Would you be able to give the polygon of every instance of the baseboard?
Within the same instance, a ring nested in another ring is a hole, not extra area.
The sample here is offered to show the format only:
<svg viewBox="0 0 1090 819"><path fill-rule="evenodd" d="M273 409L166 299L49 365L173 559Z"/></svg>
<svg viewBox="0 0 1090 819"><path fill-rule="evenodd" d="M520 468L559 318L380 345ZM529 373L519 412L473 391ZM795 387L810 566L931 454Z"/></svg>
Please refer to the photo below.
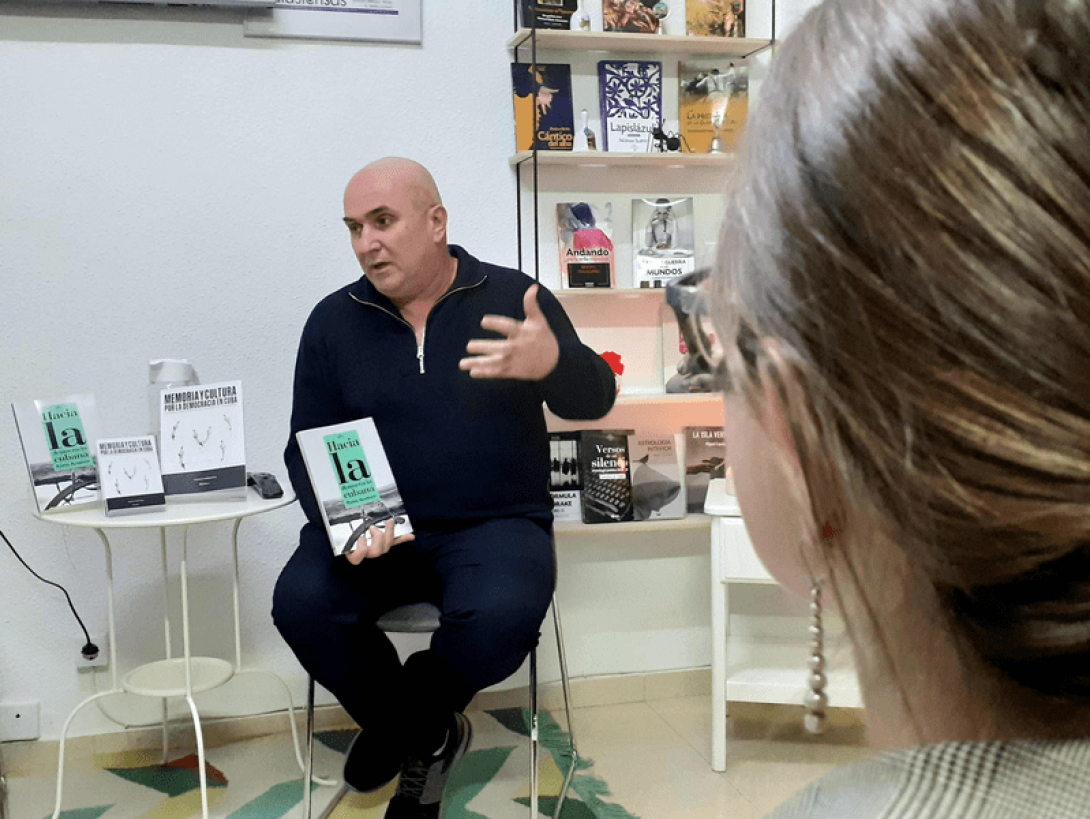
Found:
<svg viewBox="0 0 1090 819"><path fill-rule="evenodd" d="M571 705L576 708L648 701L711 694L711 669L704 668L642 674L630 674L574 679L570 681ZM215 747L246 739L291 731L287 713L281 712L241 717L204 718L201 722L203 739L207 747ZM162 730L156 727L69 738L65 744L66 758L71 759L162 746ZM9 776L43 774L56 769L59 742L55 740L4 743L5 773ZM529 700L528 685L509 689L480 692L467 709L479 711L511 707L526 707ZM339 705L318 705L315 710L315 725L320 730L354 727L355 723ZM562 684L558 681L538 684L538 707L555 711L564 708ZM170 743L172 749L195 748L195 734L191 723L180 719L171 722ZM297 706L296 725L301 743L305 727L305 710Z"/></svg>

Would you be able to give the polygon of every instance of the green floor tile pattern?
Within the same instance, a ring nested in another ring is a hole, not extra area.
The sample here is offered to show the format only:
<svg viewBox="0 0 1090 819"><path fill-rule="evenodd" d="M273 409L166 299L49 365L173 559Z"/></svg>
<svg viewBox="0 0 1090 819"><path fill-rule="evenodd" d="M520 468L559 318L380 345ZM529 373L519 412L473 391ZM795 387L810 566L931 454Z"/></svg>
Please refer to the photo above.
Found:
<svg viewBox="0 0 1090 819"><path fill-rule="evenodd" d="M490 783L530 736L530 712L523 707L487 711L488 715L519 740L510 746L491 747L469 752L456 769L449 784L444 816L448 819L489 819L467 807ZM584 772L593 765L590 760L580 759L559 819L637 819L621 806L602 799L610 794L606 782ZM158 764L142 768L107 768L114 775L174 797L199 788L196 755L190 755L164 765ZM279 819L300 802L301 778L276 784L230 815L227 819ZM566 771L570 760L570 745L567 734L547 711L541 711L538 720L538 732L541 745L551 756L561 772ZM315 740L335 751L344 754L357 733L355 729L315 732ZM61 812L60 819L98 819L115 805L67 810ZM217 768L205 763L208 788L227 788L227 779ZM551 817L555 809L557 796L541 795L538 802L541 814ZM530 806L527 796L511 800L525 807Z"/></svg>

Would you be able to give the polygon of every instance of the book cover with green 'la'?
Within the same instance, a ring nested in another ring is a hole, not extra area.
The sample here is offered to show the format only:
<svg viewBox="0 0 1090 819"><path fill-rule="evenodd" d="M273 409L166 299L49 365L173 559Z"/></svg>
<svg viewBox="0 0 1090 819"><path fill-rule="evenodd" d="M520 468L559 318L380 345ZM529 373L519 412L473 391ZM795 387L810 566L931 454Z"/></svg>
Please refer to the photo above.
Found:
<svg viewBox="0 0 1090 819"><path fill-rule="evenodd" d="M12 407L38 513L48 514L96 504L100 496L96 465L96 443L101 435L101 423L93 393L64 395L55 399L30 400L13 402Z"/></svg>
<svg viewBox="0 0 1090 819"><path fill-rule="evenodd" d="M298 431L296 437L334 554L339 555L352 551L359 538L373 525L385 526L391 518L395 523L394 535L400 537L413 531L391 468L372 418L362 418L355 421Z"/></svg>

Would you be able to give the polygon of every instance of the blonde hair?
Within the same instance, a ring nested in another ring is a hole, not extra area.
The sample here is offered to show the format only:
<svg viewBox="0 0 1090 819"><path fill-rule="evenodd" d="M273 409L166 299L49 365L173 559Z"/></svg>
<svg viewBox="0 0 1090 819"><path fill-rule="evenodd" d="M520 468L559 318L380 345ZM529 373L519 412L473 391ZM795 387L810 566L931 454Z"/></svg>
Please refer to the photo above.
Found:
<svg viewBox="0 0 1090 819"><path fill-rule="evenodd" d="M1085 0L910 0L842 0L814 9L778 50L745 138L737 176L732 182L722 234L714 313L727 347L730 381L755 401L770 386L779 396L799 452L818 533L825 522L874 514L929 583L960 648L1021 688L1067 703L1090 704L1090 11Z"/></svg>

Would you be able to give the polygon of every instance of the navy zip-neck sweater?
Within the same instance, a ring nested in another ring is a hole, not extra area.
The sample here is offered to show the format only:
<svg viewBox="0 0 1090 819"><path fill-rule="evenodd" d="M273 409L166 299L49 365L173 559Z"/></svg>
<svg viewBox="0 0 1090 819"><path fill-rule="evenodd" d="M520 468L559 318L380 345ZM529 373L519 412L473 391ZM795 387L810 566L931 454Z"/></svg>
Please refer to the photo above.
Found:
<svg viewBox="0 0 1090 819"><path fill-rule="evenodd" d="M459 263L455 280L427 317L422 348L418 350L414 330L393 304L364 277L323 299L312 312L303 330L296 363L291 431L285 454L290 479L311 526L324 528L294 435L299 430L373 417L413 526L455 526L495 517L552 514L548 489L549 451L543 404L561 418L598 419L612 408L616 390L614 376L604 360L580 341L556 297L541 287L537 300L558 341L560 356L555 370L542 381L474 379L457 367L471 338L500 337L480 329L481 318L490 313L524 319L522 299L534 280L519 271L486 264L453 244L449 250Z"/></svg>

